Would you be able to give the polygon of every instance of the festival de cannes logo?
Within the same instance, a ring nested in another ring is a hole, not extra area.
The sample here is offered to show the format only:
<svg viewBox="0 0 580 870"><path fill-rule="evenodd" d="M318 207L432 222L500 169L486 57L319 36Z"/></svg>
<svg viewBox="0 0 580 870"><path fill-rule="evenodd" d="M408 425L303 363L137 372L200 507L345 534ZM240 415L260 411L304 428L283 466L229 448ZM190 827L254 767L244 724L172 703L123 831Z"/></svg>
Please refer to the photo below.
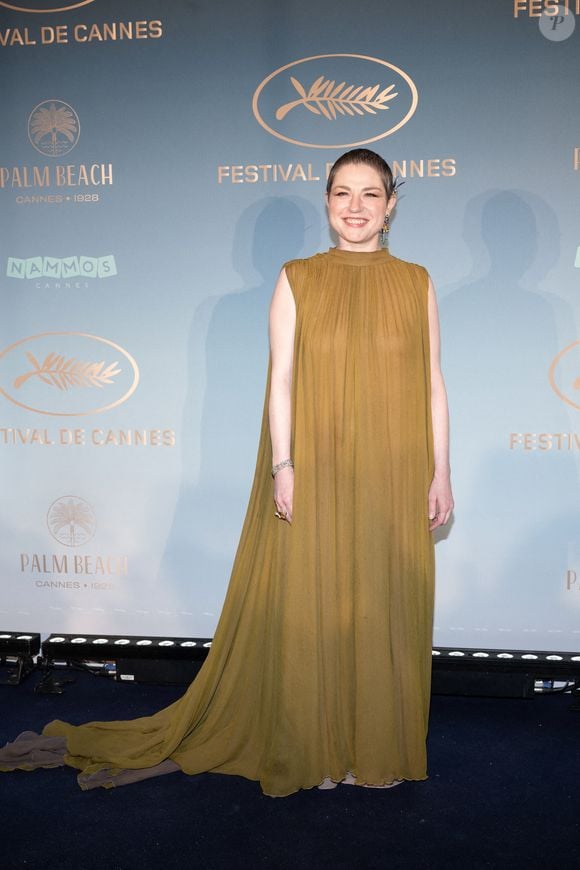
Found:
<svg viewBox="0 0 580 870"><path fill-rule="evenodd" d="M55 332L30 336L15 342L0 352L0 393L11 402L24 409L52 416L83 416L101 413L119 406L132 396L139 384L139 370L135 359L119 345L105 338L78 332Z"/></svg>
<svg viewBox="0 0 580 870"><path fill-rule="evenodd" d="M54 6L52 2L39 2L33 3L32 0L22 0L22 2L5 2L5 0L0 0L0 6L19 12L32 13L50 13L65 12L85 6L89 5L96 0L64 0L60 0L60 5Z"/></svg>
<svg viewBox="0 0 580 870"><path fill-rule="evenodd" d="M68 547L77 547L88 543L94 536L96 529L96 518L92 507L84 499L74 496L65 496L58 499L51 505L47 514L47 524L49 532L58 543Z"/></svg>
<svg viewBox="0 0 580 870"><path fill-rule="evenodd" d="M358 147L392 135L409 121L416 109L418 102L417 88L408 74L386 60L355 54L325 54L297 60L274 71L261 82L253 95L252 106L255 119L270 134L289 143L312 148L337 148Z"/></svg>
<svg viewBox="0 0 580 870"><path fill-rule="evenodd" d="M28 122L28 134L30 142L39 153L51 157L60 157L69 153L76 145L80 136L80 122L78 116L73 108L65 102L58 100L45 100L34 108L30 115Z"/></svg>
<svg viewBox="0 0 580 870"><path fill-rule="evenodd" d="M550 385L561 400L575 409L580 410L580 339L569 345L557 354L550 366L549 373Z"/></svg>

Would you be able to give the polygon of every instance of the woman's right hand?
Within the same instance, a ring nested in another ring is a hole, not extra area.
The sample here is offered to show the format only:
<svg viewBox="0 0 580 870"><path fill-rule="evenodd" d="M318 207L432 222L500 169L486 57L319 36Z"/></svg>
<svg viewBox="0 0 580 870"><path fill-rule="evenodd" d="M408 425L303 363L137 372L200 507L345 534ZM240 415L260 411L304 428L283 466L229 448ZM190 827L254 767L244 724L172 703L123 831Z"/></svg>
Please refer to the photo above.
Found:
<svg viewBox="0 0 580 870"><path fill-rule="evenodd" d="M277 511L281 514L283 518L290 523L292 523L293 489L294 487L294 471L292 467L288 466L283 468L275 474L274 483L274 499Z"/></svg>

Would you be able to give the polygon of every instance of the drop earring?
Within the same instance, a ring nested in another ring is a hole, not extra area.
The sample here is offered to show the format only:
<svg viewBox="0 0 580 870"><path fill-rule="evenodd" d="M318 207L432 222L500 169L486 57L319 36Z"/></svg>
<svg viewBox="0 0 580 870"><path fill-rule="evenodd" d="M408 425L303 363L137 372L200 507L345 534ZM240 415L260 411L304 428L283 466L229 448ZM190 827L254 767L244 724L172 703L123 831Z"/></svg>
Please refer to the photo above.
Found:
<svg viewBox="0 0 580 870"><path fill-rule="evenodd" d="M390 221L389 213L386 213L384 221L383 226L380 232L380 242L383 247L388 248L389 239Z"/></svg>

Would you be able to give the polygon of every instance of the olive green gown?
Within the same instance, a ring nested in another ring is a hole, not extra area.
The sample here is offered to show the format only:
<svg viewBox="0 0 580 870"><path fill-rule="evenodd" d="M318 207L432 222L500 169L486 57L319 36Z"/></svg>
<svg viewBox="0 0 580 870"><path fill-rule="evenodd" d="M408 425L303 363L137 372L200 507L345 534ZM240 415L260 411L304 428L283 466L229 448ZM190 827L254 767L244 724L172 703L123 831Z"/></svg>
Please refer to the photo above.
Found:
<svg viewBox="0 0 580 870"><path fill-rule="evenodd" d="M274 517L268 409L269 372L254 483L225 601L210 653L198 676L180 700L150 717L121 722L101 722L75 726L58 721L47 724L44 735L66 737L66 763L80 770L80 786L120 784L119 771L154 767L169 758L188 775L210 771L256 779L266 794L281 796L353 773L360 784L385 784L395 779L426 780L426 738L429 712L434 581L433 539L428 529L427 497L433 469L426 270L381 251L366 253L335 250L285 264L297 308L292 387L292 453L295 465L294 520L291 525Z"/></svg>

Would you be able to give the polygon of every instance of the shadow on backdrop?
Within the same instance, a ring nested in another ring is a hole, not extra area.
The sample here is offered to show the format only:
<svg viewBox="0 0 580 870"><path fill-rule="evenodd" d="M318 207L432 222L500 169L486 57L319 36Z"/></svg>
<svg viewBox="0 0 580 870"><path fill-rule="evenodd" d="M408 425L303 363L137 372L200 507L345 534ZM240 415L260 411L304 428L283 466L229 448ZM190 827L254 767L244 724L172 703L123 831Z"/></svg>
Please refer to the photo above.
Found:
<svg viewBox="0 0 580 870"><path fill-rule="evenodd" d="M542 198L524 191L491 192L469 202L465 218L465 237L473 256L475 275L445 295L440 304L444 371L449 394L452 441L452 467L456 505L456 531L441 560L444 568L438 580L438 615L435 623L447 634L437 642L453 644L452 626L459 631L454 640L487 646L526 646L540 648L559 632L571 630L572 608L566 609L562 593L569 547L578 543L578 528L569 519L579 513L578 469L573 455L566 451L527 451L510 448L510 433L573 432L570 410L551 389L547 375L553 358L574 338L573 312L558 293L538 289L560 257L560 230L556 214ZM482 634L468 633L479 628Z"/></svg>
<svg viewBox="0 0 580 870"><path fill-rule="evenodd" d="M243 211L235 230L231 262L242 278L241 290L217 290L196 309L191 329L188 350L189 385L184 407L182 435L183 465L182 482L158 580L168 609L184 614L189 634L212 636L228 582L253 479L264 400L269 351L268 338L268 311L274 285L283 262L317 251L320 233L320 215L310 203L300 198L283 197L261 200Z"/></svg>

